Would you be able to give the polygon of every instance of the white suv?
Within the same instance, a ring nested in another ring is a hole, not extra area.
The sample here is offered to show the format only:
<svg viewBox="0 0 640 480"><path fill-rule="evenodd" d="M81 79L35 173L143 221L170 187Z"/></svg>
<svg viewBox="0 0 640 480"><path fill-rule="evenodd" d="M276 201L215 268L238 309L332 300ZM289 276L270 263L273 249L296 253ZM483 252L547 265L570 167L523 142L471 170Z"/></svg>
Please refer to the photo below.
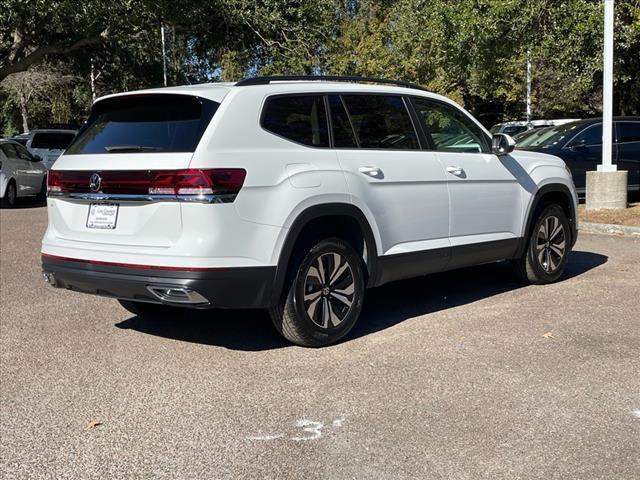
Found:
<svg viewBox="0 0 640 480"><path fill-rule="evenodd" d="M44 279L56 287L117 298L126 309L142 317L175 313L175 306L198 308L269 308L275 326L289 341L306 346L321 346L337 341L349 332L360 315L366 288L401 279L493 261L511 260L523 281L543 284L559 279L577 237L576 193L564 162L556 157L532 152L513 152L513 142L506 134L493 137L463 109L446 98L401 82L343 77L261 77L235 83L174 87L112 95L96 100L88 123L49 173L48 199L49 225L41 246Z"/></svg>

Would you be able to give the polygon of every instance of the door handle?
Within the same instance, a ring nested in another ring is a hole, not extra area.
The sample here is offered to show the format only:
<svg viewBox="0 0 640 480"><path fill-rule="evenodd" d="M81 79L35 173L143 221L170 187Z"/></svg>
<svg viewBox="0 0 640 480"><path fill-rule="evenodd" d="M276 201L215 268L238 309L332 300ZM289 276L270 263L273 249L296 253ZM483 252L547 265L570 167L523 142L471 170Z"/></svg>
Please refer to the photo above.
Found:
<svg viewBox="0 0 640 480"><path fill-rule="evenodd" d="M465 173L464 169L458 166L449 166L445 168L447 172L460 177L464 177Z"/></svg>
<svg viewBox="0 0 640 480"><path fill-rule="evenodd" d="M382 176L382 171L380 168L372 166L363 166L358 168L359 172L364 174L365 175L376 178L381 178Z"/></svg>

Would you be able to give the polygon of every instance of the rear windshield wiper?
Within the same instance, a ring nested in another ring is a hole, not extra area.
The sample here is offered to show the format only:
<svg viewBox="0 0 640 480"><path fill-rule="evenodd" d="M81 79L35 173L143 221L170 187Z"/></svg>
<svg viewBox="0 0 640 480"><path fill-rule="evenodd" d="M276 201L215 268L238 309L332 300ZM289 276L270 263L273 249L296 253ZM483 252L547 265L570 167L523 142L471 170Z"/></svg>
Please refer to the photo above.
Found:
<svg viewBox="0 0 640 480"><path fill-rule="evenodd" d="M114 145L112 146L107 146L103 148L110 153L119 153L134 152L157 151L161 149L157 147L146 146L132 145Z"/></svg>

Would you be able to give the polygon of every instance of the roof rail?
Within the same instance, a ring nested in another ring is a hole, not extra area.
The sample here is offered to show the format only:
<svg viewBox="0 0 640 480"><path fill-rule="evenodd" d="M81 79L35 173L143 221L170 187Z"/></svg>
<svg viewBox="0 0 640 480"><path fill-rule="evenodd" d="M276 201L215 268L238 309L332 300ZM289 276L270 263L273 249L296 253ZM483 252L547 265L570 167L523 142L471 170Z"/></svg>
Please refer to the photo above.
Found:
<svg viewBox="0 0 640 480"><path fill-rule="evenodd" d="M236 83L235 86L244 86L265 85L272 82L283 81L325 81L374 83L395 85L407 88L417 89L426 91L426 89L416 84L408 82L382 78L353 76L325 75L301 75L293 76L263 76L247 78Z"/></svg>

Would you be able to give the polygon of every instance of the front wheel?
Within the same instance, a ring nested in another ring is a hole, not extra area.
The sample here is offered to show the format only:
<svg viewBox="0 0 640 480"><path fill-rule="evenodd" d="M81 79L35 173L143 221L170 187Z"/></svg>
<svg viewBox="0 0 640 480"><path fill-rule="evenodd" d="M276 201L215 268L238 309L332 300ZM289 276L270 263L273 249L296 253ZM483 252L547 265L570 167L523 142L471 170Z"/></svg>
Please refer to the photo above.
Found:
<svg viewBox="0 0 640 480"><path fill-rule="evenodd" d="M519 278L526 283L539 284L545 284L555 282L562 274L566 265L571 243L570 225L564 210L556 204L548 204L540 208L529 237L527 247L522 257L514 261L515 271Z"/></svg>
<svg viewBox="0 0 640 480"><path fill-rule="evenodd" d="M348 243L338 238L329 238L320 241L307 251L295 264L286 287L285 296L279 304L270 310L270 314L275 327L286 339L298 345L310 347L325 346L336 342L348 334L356 322L361 313L365 289L362 259Z"/></svg>

